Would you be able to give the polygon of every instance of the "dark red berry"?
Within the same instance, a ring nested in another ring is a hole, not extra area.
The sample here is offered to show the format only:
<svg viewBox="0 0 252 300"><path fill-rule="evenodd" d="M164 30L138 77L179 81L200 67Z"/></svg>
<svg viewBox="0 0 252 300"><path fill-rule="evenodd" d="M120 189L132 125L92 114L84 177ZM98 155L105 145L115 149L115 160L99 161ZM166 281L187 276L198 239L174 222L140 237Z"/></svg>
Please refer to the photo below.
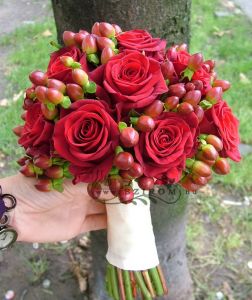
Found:
<svg viewBox="0 0 252 300"><path fill-rule="evenodd" d="M206 142L209 144L213 145L218 152L220 152L223 148L223 144L220 138L214 135L211 135L211 134L206 137Z"/></svg>
<svg viewBox="0 0 252 300"><path fill-rule="evenodd" d="M230 166L226 158L218 157L214 165L213 166L213 171L218 174L221 175L225 175L229 173L230 171Z"/></svg>
<svg viewBox="0 0 252 300"><path fill-rule="evenodd" d="M176 108L179 103L179 98L176 96L169 96L171 97L167 97L165 100L164 104L166 109L168 110L172 110Z"/></svg>
<svg viewBox="0 0 252 300"><path fill-rule="evenodd" d="M188 114L194 111L194 110L193 106L190 103L184 102L180 104L179 105L177 109L179 113L184 114Z"/></svg>
<svg viewBox="0 0 252 300"><path fill-rule="evenodd" d="M139 139L139 133L132 127L127 127L123 129L120 134L120 140L123 146L125 146L127 148L133 147L138 143Z"/></svg>
<svg viewBox="0 0 252 300"><path fill-rule="evenodd" d="M141 165L142 164L140 164L136 162L134 162L132 166L128 171L128 174L133 178L138 178L142 176L143 174L143 169Z"/></svg>
<svg viewBox="0 0 252 300"><path fill-rule="evenodd" d="M114 196L118 196L119 191L122 186L122 178L118 175L113 175L108 178L108 184L111 192Z"/></svg>
<svg viewBox="0 0 252 300"><path fill-rule="evenodd" d="M64 31L63 34L63 41L66 46L74 46L75 44L75 33L71 31Z"/></svg>
<svg viewBox="0 0 252 300"><path fill-rule="evenodd" d="M194 111L198 119L199 123L203 120L204 116L204 109L200 106L196 106L194 109Z"/></svg>
<svg viewBox="0 0 252 300"><path fill-rule="evenodd" d="M211 175L211 168L205 163L201 161L195 161L193 165L191 170L193 174L195 174L203 177L207 177Z"/></svg>
<svg viewBox="0 0 252 300"><path fill-rule="evenodd" d="M213 87L221 87L223 91L223 92L228 90L229 89L231 85L229 81L223 80L216 80L218 79L214 80L213 85Z"/></svg>
<svg viewBox="0 0 252 300"><path fill-rule="evenodd" d="M195 85L191 82L189 82L185 84L185 88L187 92L190 91L194 90L195 89Z"/></svg>
<svg viewBox="0 0 252 300"><path fill-rule="evenodd" d="M118 196L121 203L126 204L131 203L133 201L134 197L134 193L133 189L129 186L126 186L122 187L119 191L119 192Z"/></svg>
<svg viewBox="0 0 252 300"><path fill-rule="evenodd" d="M193 107L196 107L200 101L201 99L201 91L197 90L194 90L187 92L183 99L183 103L184 102L190 103Z"/></svg>
<svg viewBox="0 0 252 300"><path fill-rule="evenodd" d="M181 98L186 94L186 90L185 87L183 83L179 83L171 85L169 87L169 95L174 96L178 96L176 97Z"/></svg>
<svg viewBox="0 0 252 300"><path fill-rule="evenodd" d="M153 189L154 185L154 179L151 177L147 177L143 176L138 179L138 183L139 187L143 190L149 190Z"/></svg>
<svg viewBox="0 0 252 300"><path fill-rule="evenodd" d="M53 190L52 180L48 178L40 178L35 185L36 189L43 192L49 192Z"/></svg>
<svg viewBox="0 0 252 300"><path fill-rule="evenodd" d="M52 160L49 156L43 155L39 155L34 158L34 165L37 167L42 169L46 169L52 166Z"/></svg>
<svg viewBox="0 0 252 300"><path fill-rule="evenodd" d="M55 79L48 79L47 87L49 88L53 88L57 90L63 94L66 92L66 86L62 81Z"/></svg>
<svg viewBox="0 0 252 300"><path fill-rule="evenodd" d="M43 72L38 70L36 71L32 71L34 72L30 73L29 78L31 82L35 85L39 86L39 85L43 86L47 85L48 78L46 74Z"/></svg>
<svg viewBox="0 0 252 300"><path fill-rule="evenodd" d="M55 165L53 166L52 166L46 169L45 174L48 177L52 179L57 179L62 178L64 174L63 172L63 168L60 166Z"/></svg>
<svg viewBox="0 0 252 300"><path fill-rule="evenodd" d="M78 101L76 100L84 99L84 93L83 88L76 84L67 84L67 94L72 101Z"/></svg>
<svg viewBox="0 0 252 300"><path fill-rule="evenodd" d="M154 119L148 116L143 115L139 117L137 122L136 126L138 130L144 132L148 132L154 129L155 125L155 121L153 120Z"/></svg>
<svg viewBox="0 0 252 300"><path fill-rule="evenodd" d="M163 111L164 110L164 106L163 102L159 100L155 100L153 103L146 108L145 107L144 114L146 115L152 117L150 118L155 118L160 115Z"/></svg>
<svg viewBox="0 0 252 300"><path fill-rule="evenodd" d="M100 195L101 195L102 189L101 184L99 182L95 182L93 183L89 183L87 187L87 191L90 197L96 200L99 199Z"/></svg>
<svg viewBox="0 0 252 300"><path fill-rule="evenodd" d="M219 155L217 151L213 145L209 144L205 145L203 145L201 149L202 151L202 155L208 160L213 160L215 161Z"/></svg>
<svg viewBox="0 0 252 300"><path fill-rule="evenodd" d="M123 170L127 170L131 168L134 162L134 159L130 152L121 152L119 153L118 153L114 159L114 164L118 169Z"/></svg>

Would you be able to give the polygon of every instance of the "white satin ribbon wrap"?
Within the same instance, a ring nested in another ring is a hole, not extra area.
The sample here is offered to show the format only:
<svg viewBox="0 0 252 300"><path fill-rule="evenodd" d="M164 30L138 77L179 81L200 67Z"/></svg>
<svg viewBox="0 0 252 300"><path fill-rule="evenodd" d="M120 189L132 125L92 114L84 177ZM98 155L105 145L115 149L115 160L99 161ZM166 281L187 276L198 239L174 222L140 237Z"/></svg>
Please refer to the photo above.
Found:
<svg viewBox="0 0 252 300"><path fill-rule="evenodd" d="M142 191L135 181L133 187L134 188L136 197L134 200L136 205L132 203L128 204L121 204L118 199L111 200L106 205L108 220L108 251L106 257L109 263L121 269L134 271L150 269L159 265L159 261L156 247L151 218L150 209L150 202L147 191ZM138 199L140 198L145 200L145 203Z"/></svg>

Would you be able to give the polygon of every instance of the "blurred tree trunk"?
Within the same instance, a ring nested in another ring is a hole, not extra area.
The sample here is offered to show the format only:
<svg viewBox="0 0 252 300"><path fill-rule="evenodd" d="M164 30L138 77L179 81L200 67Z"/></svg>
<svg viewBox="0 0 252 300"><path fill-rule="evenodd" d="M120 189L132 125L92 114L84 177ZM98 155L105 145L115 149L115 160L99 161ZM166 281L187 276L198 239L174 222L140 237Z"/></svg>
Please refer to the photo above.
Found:
<svg viewBox="0 0 252 300"><path fill-rule="evenodd" d="M163 37L167 39L169 45L176 43L189 42L190 32L189 26L190 20L190 12L191 0L106 0L52 0L53 7L59 42L63 41L61 38L64 30L70 30L77 32L81 29L90 30L94 22L99 21L105 21L119 24L123 30L135 28L142 28L151 31L153 35ZM169 295L158 299L177 300L193 300L191 279L188 269L185 251L186 247L185 238L186 214L186 207L187 195L178 187L174 187L172 191L165 189L163 194L159 198L153 197L152 212L153 223L161 265L163 266L170 290ZM91 233L93 260L93 275L90 281L90 300L102 300L109 299L104 291L104 270L106 262L104 258L107 250L106 235L105 231Z"/></svg>

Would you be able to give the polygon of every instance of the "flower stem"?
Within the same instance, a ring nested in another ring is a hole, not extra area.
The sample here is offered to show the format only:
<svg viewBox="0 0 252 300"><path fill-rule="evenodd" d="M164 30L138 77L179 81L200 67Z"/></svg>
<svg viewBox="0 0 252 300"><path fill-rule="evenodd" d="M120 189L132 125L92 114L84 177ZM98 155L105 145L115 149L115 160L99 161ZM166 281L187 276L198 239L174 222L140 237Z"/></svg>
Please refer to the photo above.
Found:
<svg viewBox="0 0 252 300"><path fill-rule="evenodd" d="M106 288L109 295L109 296L113 298L112 289L111 281L110 278L110 274L109 265L107 265L106 276Z"/></svg>
<svg viewBox="0 0 252 300"><path fill-rule="evenodd" d="M156 267L154 268L148 270L148 271L152 281L155 288L155 289L157 296L162 296L164 294L164 290L163 290L161 281L159 277L159 274Z"/></svg>
<svg viewBox="0 0 252 300"><path fill-rule="evenodd" d="M129 271L123 270L122 270L122 272L124 283L125 291L126 295L126 299L129 300L133 300L132 287L131 285Z"/></svg>
<svg viewBox="0 0 252 300"><path fill-rule="evenodd" d="M144 270L146 271L142 271L142 274L145 282L151 295L154 299L155 295L155 293L150 277L148 271Z"/></svg>
<svg viewBox="0 0 252 300"><path fill-rule="evenodd" d="M116 268L117 272L118 279L119 285L120 297L121 295L121 300L126 300L125 290L124 287L122 274L122 270L118 268Z"/></svg>
<svg viewBox="0 0 252 300"><path fill-rule="evenodd" d="M130 278L132 290L133 296L135 299L137 296L137 290L136 281L134 276L134 272L133 271L129 271L130 273Z"/></svg>
<svg viewBox="0 0 252 300"><path fill-rule="evenodd" d="M162 285L164 292L164 294L168 294L168 289L166 283L166 282L162 269L160 265L158 265L157 268L158 272Z"/></svg>
<svg viewBox="0 0 252 300"><path fill-rule="evenodd" d="M120 300L118 286L117 278L116 273L115 267L113 265L109 264L108 267L109 265L110 276L112 288L112 293L115 300Z"/></svg>
<svg viewBox="0 0 252 300"><path fill-rule="evenodd" d="M135 271L134 273L136 280L137 283L139 287L140 288L145 300L151 300L152 298L147 288L146 287L146 286L141 273L140 271Z"/></svg>

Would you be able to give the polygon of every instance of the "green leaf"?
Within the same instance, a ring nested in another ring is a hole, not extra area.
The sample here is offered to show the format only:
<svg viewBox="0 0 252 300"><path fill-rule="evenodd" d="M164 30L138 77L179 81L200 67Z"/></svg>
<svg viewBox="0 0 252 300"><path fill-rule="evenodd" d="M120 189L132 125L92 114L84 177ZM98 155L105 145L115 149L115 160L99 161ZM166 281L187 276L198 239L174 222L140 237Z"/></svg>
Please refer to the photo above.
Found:
<svg viewBox="0 0 252 300"><path fill-rule="evenodd" d="M92 94L96 92L96 83L91 81L89 81L87 85L84 87L84 91L87 93Z"/></svg>
<svg viewBox="0 0 252 300"><path fill-rule="evenodd" d="M91 63L95 64L93 65L98 65L100 62L99 58L97 54L88 54L87 56L87 60Z"/></svg>
<svg viewBox="0 0 252 300"><path fill-rule="evenodd" d="M34 165L33 164L34 171L36 174L37 175L42 175L43 174L43 170L40 168Z"/></svg>
<svg viewBox="0 0 252 300"><path fill-rule="evenodd" d="M58 178L60 179L56 179L52 180L52 184L54 189L60 192L63 192L64 188L63 187L63 181L64 179L62 178Z"/></svg>
<svg viewBox="0 0 252 300"><path fill-rule="evenodd" d="M118 175L119 173L119 169L114 166L113 166L110 171L109 174L110 175Z"/></svg>
<svg viewBox="0 0 252 300"><path fill-rule="evenodd" d="M57 158L53 158L52 161L53 165L57 165L61 166L64 165L65 161L63 159L56 157Z"/></svg>
<svg viewBox="0 0 252 300"><path fill-rule="evenodd" d="M118 127L120 132L124 129L128 127L126 123L124 122L119 122Z"/></svg>
<svg viewBox="0 0 252 300"><path fill-rule="evenodd" d="M117 46L118 42L116 38L117 37L111 37L110 39L114 42L115 46Z"/></svg>
<svg viewBox="0 0 252 300"><path fill-rule="evenodd" d="M139 118L137 117L130 117L130 120L131 124L136 125Z"/></svg>
<svg viewBox="0 0 252 300"><path fill-rule="evenodd" d="M67 96L65 96L63 100L60 104L62 107L66 109L70 107L71 105L71 101L69 97Z"/></svg>
<svg viewBox="0 0 252 300"><path fill-rule="evenodd" d="M61 45L54 41L50 41L50 45L54 47L59 50L60 48L61 50Z"/></svg>
<svg viewBox="0 0 252 300"><path fill-rule="evenodd" d="M193 76L194 72L195 71L190 70L192 69L186 68L182 73L182 79L187 78L189 79L190 82Z"/></svg>
<svg viewBox="0 0 252 300"><path fill-rule="evenodd" d="M53 111L55 109L55 105L52 103L48 102L47 104L46 102L46 106L48 110Z"/></svg>
<svg viewBox="0 0 252 300"><path fill-rule="evenodd" d="M115 55L119 54L120 50L119 52L119 49L115 48L114 50L113 48L113 51Z"/></svg>
<svg viewBox="0 0 252 300"><path fill-rule="evenodd" d="M123 148L121 146L117 146L115 150L116 155L122 152L124 152Z"/></svg>
<svg viewBox="0 0 252 300"><path fill-rule="evenodd" d="M191 168L195 161L194 159L188 158L186 160L186 167L190 169Z"/></svg>
<svg viewBox="0 0 252 300"><path fill-rule="evenodd" d="M75 62L75 61L71 64L71 68L75 69L80 68L81 68L81 64L79 62Z"/></svg>
<svg viewBox="0 0 252 300"><path fill-rule="evenodd" d="M213 105L213 104L206 100L204 100L200 102L199 105L205 110L210 109Z"/></svg>

